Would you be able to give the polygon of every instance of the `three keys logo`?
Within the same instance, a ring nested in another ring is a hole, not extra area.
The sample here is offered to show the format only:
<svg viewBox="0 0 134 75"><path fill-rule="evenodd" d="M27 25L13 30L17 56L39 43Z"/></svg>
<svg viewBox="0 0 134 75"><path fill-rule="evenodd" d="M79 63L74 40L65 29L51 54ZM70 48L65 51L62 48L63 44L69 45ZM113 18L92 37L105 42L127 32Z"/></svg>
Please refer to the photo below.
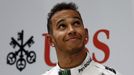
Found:
<svg viewBox="0 0 134 75"><path fill-rule="evenodd" d="M7 64L12 65L14 65L16 62L16 65L17 69L21 71L25 68L27 63L31 64L35 62L36 60L36 53L33 51L28 50L24 47L28 46L29 49L34 43L35 43L33 39L33 36L31 36L24 44L24 31L23 30L20 32L18 32L18 38L16 39L13 37L11 37L11 40L10 44L13 48L14 50L16 47L16 50L18 46L18 50L14 52L10 52L7 56Z"/></svg>

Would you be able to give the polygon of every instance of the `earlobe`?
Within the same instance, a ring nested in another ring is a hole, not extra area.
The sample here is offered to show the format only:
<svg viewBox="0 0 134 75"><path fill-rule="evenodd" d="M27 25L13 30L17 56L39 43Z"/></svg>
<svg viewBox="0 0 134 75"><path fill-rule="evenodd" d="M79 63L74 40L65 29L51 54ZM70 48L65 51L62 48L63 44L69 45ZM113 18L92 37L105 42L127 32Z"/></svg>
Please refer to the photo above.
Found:
<svg viewBox="0 0 134 75"><path fill-rule="evenodd" d="M52 45L50 46L55 47L53 43L50 44Z"/></svg>
<svg viewBox="0 0 134 75"><path fill-rule="evenodd" d="M87 44L89 39L88 33L88 29L86 27L85 29L85 33L84 44Z"/></svg>
<svg viewBox="0 0 134 75"><path fill-rule="evenodd" d="M50 44L50 46L54 47L54 45L52 37L50 34L48 34L46 35Z"/></svg>

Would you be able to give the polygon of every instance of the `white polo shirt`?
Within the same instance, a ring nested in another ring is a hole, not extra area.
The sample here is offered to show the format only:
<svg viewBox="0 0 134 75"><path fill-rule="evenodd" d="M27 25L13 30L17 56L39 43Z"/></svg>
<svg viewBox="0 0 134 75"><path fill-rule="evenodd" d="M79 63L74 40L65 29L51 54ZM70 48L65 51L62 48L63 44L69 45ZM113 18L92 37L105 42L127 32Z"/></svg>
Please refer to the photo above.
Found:
<svg viewBox="0 0 134 75"><path fill-rule="evenodd" d="M96 62L95 62L90 58L89 53L87 53L87 57L86 58L82 64L74 68L71 68L70 71L71 75L121 75L113 69L108 67L104 66L103 65ZM58 64L50 70L43 74L41 75L59 75L59 71L63 70L65 69L60 68Z"/></svg>

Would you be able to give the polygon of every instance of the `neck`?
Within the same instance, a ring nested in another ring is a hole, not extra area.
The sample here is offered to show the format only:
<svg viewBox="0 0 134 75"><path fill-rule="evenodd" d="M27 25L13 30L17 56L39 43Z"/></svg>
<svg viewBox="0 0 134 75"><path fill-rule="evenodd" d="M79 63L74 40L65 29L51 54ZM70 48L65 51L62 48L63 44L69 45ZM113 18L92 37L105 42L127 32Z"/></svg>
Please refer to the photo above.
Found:
<svg viewBox="0 0 134 75"><path fill-rule="evenodd" d="M88 50L84 49L80 51L80 52L70 55L62 53L59 53L58 56L58 63L60 67L60 68L65 69L69 69L80 65L85 59L87 54L86 55L87 51Z"/></svg>

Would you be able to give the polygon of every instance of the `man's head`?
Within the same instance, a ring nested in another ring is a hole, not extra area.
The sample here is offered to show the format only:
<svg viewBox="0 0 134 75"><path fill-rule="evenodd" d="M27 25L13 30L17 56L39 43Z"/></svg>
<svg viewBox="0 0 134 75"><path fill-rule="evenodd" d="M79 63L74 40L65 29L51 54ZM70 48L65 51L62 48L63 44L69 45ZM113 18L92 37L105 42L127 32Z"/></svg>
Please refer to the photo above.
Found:
<svg viewBox="0 0 134 75"><path fill-rule="evenodd" d="M87 29L85 29L83 24L81 16L77 9L76 5L73 3L61 3L54 6L54 7L49 14L48 21L48 31L51 43L53 43L57 51L58 50L59 52L70 53L76 53L82 50L83 48L84 50L85 44L85 39L88 39L88 34Z"/></svg>
<svg viewBox="0 0 134 75"><path fill-rule="evenodd" d="M50 9L52 10L48 13L47 26L48 33L52 33L53 32L51 28L52 28L52 23L51 19L53 16L55 14L60 11L65 10L73 10L77 12L80 16L81 17L80 12L79 14L78 7L73 3L59 3L52 8L54 9ZM82 20L83 19L81 19L81 20Z"/></svg>

